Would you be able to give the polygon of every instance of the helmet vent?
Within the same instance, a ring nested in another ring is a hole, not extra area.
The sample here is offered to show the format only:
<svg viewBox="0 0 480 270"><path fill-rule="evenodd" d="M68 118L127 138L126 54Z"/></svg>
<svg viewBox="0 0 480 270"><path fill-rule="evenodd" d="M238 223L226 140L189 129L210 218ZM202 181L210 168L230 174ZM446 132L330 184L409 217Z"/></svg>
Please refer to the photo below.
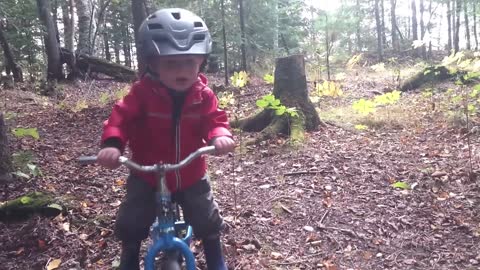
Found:
<svg viewBox="0 0 480 270"><path fill-rule="evenodd" d="M202 22L194 22L194 27L203 27L203 26Z"/></svg>
<svg viewBox="0 0 480 270"><path fill-rule="evenodd" d="M150 20L156 18L156 16L157 15L153 14L147 18Z"/></svg>
<svg viewBox="0 0 480 270"><path fill-rule="evenodd" d="M180 18L180 13L178 12L172 12L172 16L176 19L179 20Z"/></svg>
<svg viewBox="0 0 480 270"><path fill-rule="evenodd" d="M151 23L153 24L148 24L149 31L150 30L164 29L162 28L164 27L160 24L156 23Z"/></svg>
<svg viewBox="0 0 480 270"><path fill-rule="evenodd" d="M195 41L201 41L205 40L205 34L195 34L193 38Z"/></svg>

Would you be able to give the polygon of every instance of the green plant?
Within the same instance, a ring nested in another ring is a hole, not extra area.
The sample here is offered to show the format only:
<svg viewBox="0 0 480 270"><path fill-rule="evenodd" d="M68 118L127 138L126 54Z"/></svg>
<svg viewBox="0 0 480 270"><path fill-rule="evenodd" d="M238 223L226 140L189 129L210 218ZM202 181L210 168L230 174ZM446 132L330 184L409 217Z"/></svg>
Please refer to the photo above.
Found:
<svg viewBox="0 0 480 270"><path fill-rule="evenodd" d="M33 138L37 140L40 138L39 134L36 128L14 128L12 131L13 135L18 138L28 137L28 136Z"/></svg>
<svg viewBox="0 0 480 270"><path fill-rule="evenodd" d="M274 84L274 76L271 74L265 74L263 78L265 82L266 83L271 85Z"/></svg>
<svg viewBox="0 0 480 270"><path fill-rule="evenodd" d="M349 59L346 65L347 69L352 69L359 64L363 57L363 53L360 53L355 55Z"/></svg>
<svg viewBox="0 0 480 270"><path fill-rule="evenodd" d="M355 101L352 106L353 109L359 113L365 116L366 116L375 111L375 104L373 101L364 99L360 99L360 100Z"/></svg>
<svg viewBox="0 0 480 270"><path fill-rule="evenodd" d="M86 100L82 99L83 100L78 100L75 106L72 110L74 112L79 112L83 110L83 109L87 109L88 107L88 105Z"/></svg>
<svg viewBox="0 0 480 270"><path fill-rule="evenodd" d="M106 93L102 93L99 98L100 103L103 105L109 104L107 103L109 102L111 97L110 98L110 94Z"/></svg>
<svg viewBox="0 0 480 270"><path fill-rule="evenodd" d="M245 87L249 80L248 75L245 71L241 71L239 72L235 72L233 76L230 77L231 82L234 87L241 88Z"/></svg>
<svg viewBox="0 0 480 270"><path fill-rule="evenodd" d="M341 89L340 85L339 85L332 81L328 81L326 79L323 83L319 84L317 84L316 89L318 96L322 96L339 97L343 95L343 91Z"/></svg>
<svg viewBox="0 0 480 270"><path fill-rule="evenodd" d="M282 105L280 100L276 98L273 94L269 94L264 96L260 99L256 101L257 106L264 109L269 109L274 110L276 115L280 116L286 114L287 114L292 117L297 117L298 115L297 109L292 107L293 108L287 108L286 106Z"/></svg>
<svg viewBox="0 0 480 270"><path fill-rule="evenodd" d="M128 87L124 87L124 88L119 89L115 92L114 97L115 95L116 100L119 100L126 96L129 92L129 88Z"/></svg>
<svg viewBox="0 0 480 270"><path fill-rule="evenodd" d="M378 105L389 105L394 104L400 99L401 93L400 91L396 90L394 91L380 95L381 96L376 96L374 100L374 104L377 106Z"/></svg>
<svg viewBox="0 0 480 270"><path fill-rule="evenodd" d="M30 151L23 151L19 152L13 153L12 158L12 162L16 170L13 174L18 175L16 176L28 179L32 177L42 176L43 175L40 169L37 165L34 164L34 158L35 160L33 153Z"/></svg>
<svg viewBox="0 0 480 270"><path fill-rule="evenodd" d="M222 109L228 108L227 107L235 104L235 100L234 95L232 92L221 92L217 95L219 104L218 106Z"/></svg>

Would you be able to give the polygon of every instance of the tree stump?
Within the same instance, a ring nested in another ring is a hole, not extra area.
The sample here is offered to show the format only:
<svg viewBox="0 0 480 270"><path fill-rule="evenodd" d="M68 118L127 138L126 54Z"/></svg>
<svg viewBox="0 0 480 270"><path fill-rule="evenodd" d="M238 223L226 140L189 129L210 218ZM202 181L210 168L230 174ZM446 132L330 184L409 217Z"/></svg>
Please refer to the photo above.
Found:
<svg viewBox="0 0 480 270"><path fill-rule="evenodd" d="M11 178L10 174L13 170L13 167L10 153L8 144L7 129L4 120L3 114L4 113L0 112L0 183Z"/></svg>
<svg viewBox="0 0 480 270"><path fill-rule="evenodd" d="M268 139L280 133L287 134L294 140L302 140L305 131L312 131L317 130L319 125L325 126L320 119L313 104L308 98L307 82L305 72L305 63L303 55L293 55L282 58L277 58L275 67L273 95L280 100L283 105L296 108L299 116L292 117L286 114L279 116L275 115L274 110L266 109L256 115L239 120L231 123L232 127L241 129L248 132L262 132L256 142Z"/></svg>

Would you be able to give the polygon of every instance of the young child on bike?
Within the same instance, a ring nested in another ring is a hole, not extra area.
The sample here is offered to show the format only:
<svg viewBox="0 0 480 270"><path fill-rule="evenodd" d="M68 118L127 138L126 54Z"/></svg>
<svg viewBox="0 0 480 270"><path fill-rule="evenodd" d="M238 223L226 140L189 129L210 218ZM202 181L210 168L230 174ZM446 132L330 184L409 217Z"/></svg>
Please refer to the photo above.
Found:
<svg viewBox="0 0 480 270"><path fill-rule="evenodd" d="M209 31L203 20L194 14L184 9L161 9L149 16L143 23L138 32L140 42L138 52L146 61L146 70L140 80L133 84L129 93L120 101L116 103L110 116L104 124L102 139L103 146L97 156L99 164L112 169L116 168L120 165L118 159L128 143L132 156L132 160L143 165L150 165L160 162L175 164L206 144L215 145L217 154L225 154L234 150L234 142L229 131L226 113L217 107L218 102L213 92L206 86L207 82L206 77L200 73L211 50L212 43ZM167 184L175 201L182 206L185 219L193 228L195 236L202 239L208 270L227 269L221 249L220 232L223 226L223 221L216 203L213 198L206 171L206 161L202 158L198 158L184 168L166 175ZM120 269L125 270L139 269L139 253L142 240L148 236L149 228L155 217L155 179L153 174L142 173L131 171L126 187L127 191L125 200L121 204L115 224L115 233L122 243Z"/></svg>

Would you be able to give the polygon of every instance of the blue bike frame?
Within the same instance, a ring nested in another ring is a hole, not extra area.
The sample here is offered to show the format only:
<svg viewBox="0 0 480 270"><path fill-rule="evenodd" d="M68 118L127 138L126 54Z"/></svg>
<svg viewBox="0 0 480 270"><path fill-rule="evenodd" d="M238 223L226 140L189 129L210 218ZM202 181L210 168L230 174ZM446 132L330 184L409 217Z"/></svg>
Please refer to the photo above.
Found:
<svg viewBox="0 0 480 270"><path fill-rule="evenodd" d="M157 176L158 182L157 190L155 195L155 199L157 208L155 221L152 226L151 237L153 241L147 252L145 259L145 270L154 270L155 258L161 252L177 251L182 255L185 260L187 270L194 270L196 269L194 256L189 247L192 236L192 228L184 222L178 222L175 204L171 200L171 194L166 184L165 175L167 171L177 170L185 166L198 157L204 154L214 153L215 149L214 146L208 146L199 149L177 164L158 164L151 166L142 166L131 161L124 157L119 158L120 163L134 170L146 172L155 172ZM96 162L96 157L82 157L78 160L83 164L90 164ZM187 231L185 237L181 239L176 237L176 233L180 231L180 228Z"/></svg>

